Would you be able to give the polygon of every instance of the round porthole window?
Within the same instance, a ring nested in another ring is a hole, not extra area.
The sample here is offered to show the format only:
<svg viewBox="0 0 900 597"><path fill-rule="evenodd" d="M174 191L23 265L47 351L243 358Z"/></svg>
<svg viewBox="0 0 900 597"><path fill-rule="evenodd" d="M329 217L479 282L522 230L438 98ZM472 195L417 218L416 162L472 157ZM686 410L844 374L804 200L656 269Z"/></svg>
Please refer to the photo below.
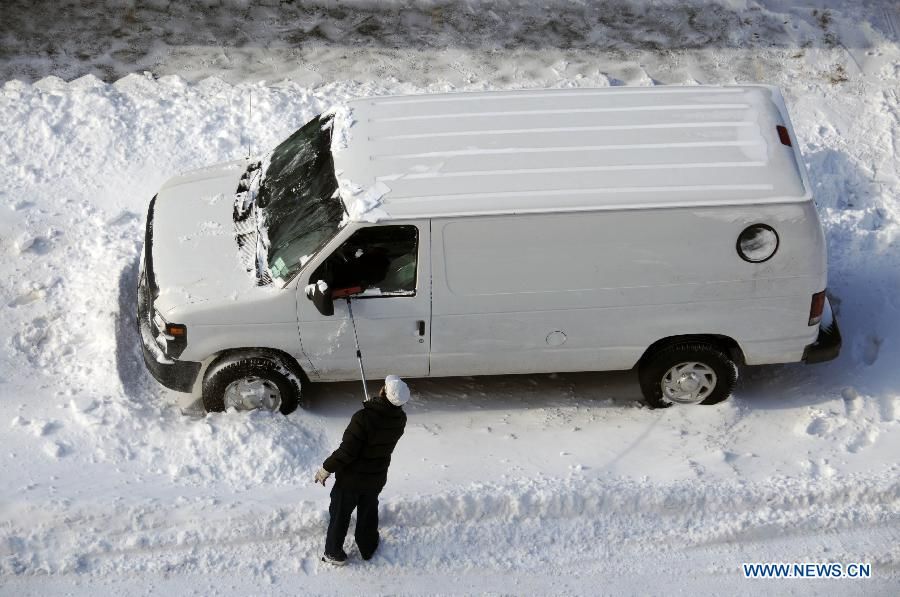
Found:
<svg viewBox="0 0 900 597"><path fill-rule="evenodd" d="M737 246L737 251L741 258L752 263L760 263L769 260L777 251L779 244L779 237L775 230L770 226L763 224L754 224L744 229L738 237Z"/></svg>

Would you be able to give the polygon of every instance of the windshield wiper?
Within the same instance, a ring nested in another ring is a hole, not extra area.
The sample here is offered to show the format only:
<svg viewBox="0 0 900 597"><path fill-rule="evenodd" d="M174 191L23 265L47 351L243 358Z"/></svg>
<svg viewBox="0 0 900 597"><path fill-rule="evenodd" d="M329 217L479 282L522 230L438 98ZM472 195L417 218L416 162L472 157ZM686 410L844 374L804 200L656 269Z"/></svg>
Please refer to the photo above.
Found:
<svg viewBox="0 0 900 597"><path fill-rule="evenodd" d="M261 175L261 162L257 161L250 164L242 175L235 193L235 201L233 211L233 218L235 222L240 222L247 218L251 212L251 208L255 200L255 194L251 192L255 178ZM257 173L255 177L253 173Z"/></svg>
<svg viewBox="0 0 900 597"><path fill-rule="evenodd" d="M252 208L256 231L255 269L256 269L257 285L261 286L272 284L272 276L268 266L268 249L267 236L262 229L262 217L258 207L254 200Z"/></svg>

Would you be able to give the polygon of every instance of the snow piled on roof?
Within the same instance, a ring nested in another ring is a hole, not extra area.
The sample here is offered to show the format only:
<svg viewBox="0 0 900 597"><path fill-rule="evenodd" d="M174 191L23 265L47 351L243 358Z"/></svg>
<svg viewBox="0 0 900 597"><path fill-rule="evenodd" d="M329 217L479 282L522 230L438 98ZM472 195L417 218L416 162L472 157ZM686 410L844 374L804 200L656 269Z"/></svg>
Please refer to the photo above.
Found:
<svg viewBox="0 0 900 597"><path fill-rule="evenodd" d="M343 202L347 213L341 223L342 227L350 222L377 222L388 215L381 207L383 198L391 189L381 181L367 187L357 184L344 174L342 169L336 167L335 174L338 185L338 195ZM349 147L353 137L352 128L356 122L352 108L345 103L333 105L322 115L332 117L323 129L330 127L332 132L331 150L333 155L337 156Z"/></svg>
<svg viewBox="0 0 900 597"><path fill-rule="evenodd" d="M346 225L349 221L360 222L376 222L387 217L387 213L381 208L383 197L391 190L384 182L378 181L369 187L365 187L356 184L339 171L336 175L338 180L339 193L348 211L341 225Z"/></svg>
<svg viewBox="0 0 900 597"><path fill-rule="evenodd" d="M352 136L351 129L355 122L352 109L345 103L339 103L331 107L323 113L324 117L332 117L323 127L323 130L330 128L332 132L331 150L333 155L339 153L348 147Z"/></svg>

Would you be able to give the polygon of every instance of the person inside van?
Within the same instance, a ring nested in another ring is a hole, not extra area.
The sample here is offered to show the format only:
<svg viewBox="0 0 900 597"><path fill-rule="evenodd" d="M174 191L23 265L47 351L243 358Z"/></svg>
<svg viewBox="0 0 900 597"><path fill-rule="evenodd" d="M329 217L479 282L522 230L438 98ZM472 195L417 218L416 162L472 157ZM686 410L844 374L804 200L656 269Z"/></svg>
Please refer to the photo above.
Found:
<svg viewBox="0 0 900 597"><path fill-rule="evenodd" d="M354 255L334 269L334 279L333 283L335 288L341 288L358 285L366 288L382 280L385 276L390 263L385 250L381 247L373 247L369 248L360 248L356 250Z"/></svg>
<svg viewBox="0 0 900 597"><path fill-rule="evenodd" d="M329 519L323 562L339 566L346 564L347 555L343 548L353 509L357 510L357 521L355 529L355 540L362 558L367 561L372 558L379 544L378 521L378 497L386 483L392 452L404 431L407 418L402 406L410 399L409 387L396 375L388 375L378 395L364 403L362 408L353 415L343 435L341 444L324 462L315 475L315 481L325 486L326 481L333 472L336 478L330 496Z"/></svg>
<svg viewBox="0 0 900 597"><path fill-rule="evenodd" d="M363 290L374 288L388 294L415 294L418 241L416 227L403 225L363 228L346 241L311 276L311 280L323 280L334 290L357 288Z"/></svg>

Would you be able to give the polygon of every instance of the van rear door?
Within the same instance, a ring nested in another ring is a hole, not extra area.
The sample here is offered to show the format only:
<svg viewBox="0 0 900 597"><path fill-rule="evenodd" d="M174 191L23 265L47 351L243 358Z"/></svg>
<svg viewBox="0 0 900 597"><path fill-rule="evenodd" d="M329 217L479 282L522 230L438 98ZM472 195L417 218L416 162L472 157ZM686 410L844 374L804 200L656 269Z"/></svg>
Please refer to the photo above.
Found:
<svg viewBox="0 0 900 597"><path fill-rule="evenodd" d="M319 279L329 279L332 291L362 285L366 290L350 298L367 377L376 378L391 374L413 377L429 376L431 302L430 223L426 220L359 227L343 239L328 255L301 277L301 284L298 290L298 319L303 352L313 367L310 378L328 381L356 379L359 375L353 331L346 299L334 299L334 315L324 317L303 294L303 286Z"/></svg>

